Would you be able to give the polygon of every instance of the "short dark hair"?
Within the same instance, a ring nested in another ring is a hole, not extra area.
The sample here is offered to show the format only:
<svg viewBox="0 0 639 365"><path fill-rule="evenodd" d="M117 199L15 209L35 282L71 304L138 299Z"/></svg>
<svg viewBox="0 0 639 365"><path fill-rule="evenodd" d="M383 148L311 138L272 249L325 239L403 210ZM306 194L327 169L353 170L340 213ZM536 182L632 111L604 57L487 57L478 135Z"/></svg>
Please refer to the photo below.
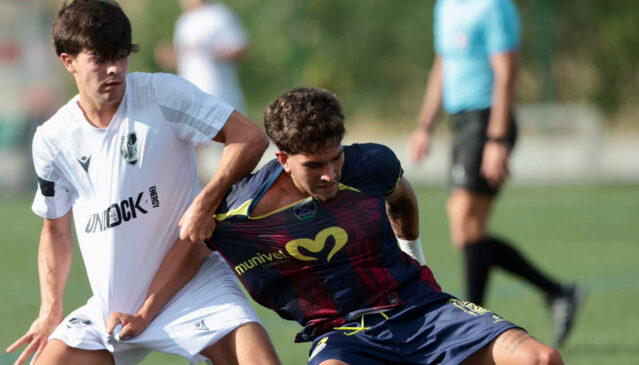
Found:
<svg viewBox="0 0 639 365"><path fill-rule="evenodd" d="M84 50L93 54L102 59L108 60L115 59L139 50L139 46L132 43L132 33L130 21L121 8L114 0L75 0L68 4L65 2L58 14L58 18L52 28L52 35L55 51L58 56L65 53L75 56Z"/></svg>
<svg viewBox="0 0 639 365"><path fill-rule="evenodd" d="M321 88L296 88L281 96L268 106L265 112L264 121L266 133L281 151L293 154L304 153L315 153L320 149L324 149L336 146L340 143L345 133L344 116L340 102L334 94Z"/></svg>

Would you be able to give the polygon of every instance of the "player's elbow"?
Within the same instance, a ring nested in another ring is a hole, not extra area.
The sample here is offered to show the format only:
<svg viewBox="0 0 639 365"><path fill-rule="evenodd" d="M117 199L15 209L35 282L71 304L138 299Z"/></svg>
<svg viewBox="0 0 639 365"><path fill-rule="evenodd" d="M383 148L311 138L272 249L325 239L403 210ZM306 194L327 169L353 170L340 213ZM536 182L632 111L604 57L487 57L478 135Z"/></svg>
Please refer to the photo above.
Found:
<svg viewBox="0 0 639 365"><path fill-rule="evenodd" d="M255 126L248 137L249 139L249 145L253 146L256 152L261 156L265 151L269 145L269 141L266 135L259 127Z"/></svg>

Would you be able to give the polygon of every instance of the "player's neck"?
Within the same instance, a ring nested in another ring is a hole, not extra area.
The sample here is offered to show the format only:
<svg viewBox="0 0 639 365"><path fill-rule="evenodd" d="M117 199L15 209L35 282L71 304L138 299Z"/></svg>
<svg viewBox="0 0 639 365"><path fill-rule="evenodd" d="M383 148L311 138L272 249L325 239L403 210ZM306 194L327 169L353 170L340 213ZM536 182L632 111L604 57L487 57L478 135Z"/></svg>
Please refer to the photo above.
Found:
<svg viewBox="0 0 639 365"><path fill-rule="evenodd" d="M286 172L282 171L279 177L271 186L258 203L251 214L251 216L261 216L309 197L310 195L303 193L296 187L291 178Z"/></svg>
<svg viewBox="0 0 639 365"><path fill-rule="evenodd" d="M116 103L102 104L91 102L91 99L87 97L83 98L83 95L81 94L78 104L84 115L88 123L97 128L104 129L108 128L114 116L117 111L122 100L117 101Z"/></svg>

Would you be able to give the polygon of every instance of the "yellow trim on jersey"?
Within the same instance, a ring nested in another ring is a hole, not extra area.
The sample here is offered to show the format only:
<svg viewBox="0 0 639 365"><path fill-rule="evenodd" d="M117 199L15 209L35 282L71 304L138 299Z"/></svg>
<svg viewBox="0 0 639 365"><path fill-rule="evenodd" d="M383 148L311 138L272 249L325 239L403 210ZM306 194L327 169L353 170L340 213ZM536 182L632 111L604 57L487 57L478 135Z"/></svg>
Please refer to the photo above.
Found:
<svg viewBox="0 0 639 365"><path fill-rule="evenodd" d="M254 220L266 218L270 216L280 212L304 201L311 199L310 197L302 199L275 210L260 216L253 217L249 217L249 219L254 219Z"/></svg>
<svg viewBox="0 0 639 365"><path fill-rule="evenodd" d="M222 221L226 219L231 216L242 215L248 215L248 209L251 203L252 203L252 199L245 201L241 206L240 206L226 213L214 214L214 218L219 221Z"/></svg>
<svg viewBox="0 0 639 365"><path fill-rule="evenodd" d="M339 190L349 190L362 193L361 192L361 191L353 187L339 183L338 186Z"/></svg>
<svg viewBox="0 0 639 365"><path fill-rule="evenodd" d="M255 220L259 219L263 219L280 212L291 207L311 198L309 197L297 201L285 206L270 212L263 215L254 217L248 216L248 209L251 204L253 200L251 199L246 201L239 207L224 213L215 214L214 217L216 221L222 221L227 219L232 216L242 215L246 216L250 219ZM362 193L361 191L355 188L339 183L337 188L340 190L349 190Z"/></svg>

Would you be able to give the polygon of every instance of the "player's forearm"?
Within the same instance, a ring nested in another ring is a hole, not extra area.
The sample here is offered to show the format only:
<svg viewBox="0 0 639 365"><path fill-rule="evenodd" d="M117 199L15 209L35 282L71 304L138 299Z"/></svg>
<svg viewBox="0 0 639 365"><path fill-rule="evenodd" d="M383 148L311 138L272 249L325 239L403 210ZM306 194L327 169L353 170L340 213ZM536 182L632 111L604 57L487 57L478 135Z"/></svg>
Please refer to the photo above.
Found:
<svg viewBox="0 0 639 365"><path fill-rule="evenodd" d="M437 56L430 72L422 104L418 118L418 127L430 132L433 129L441 110L442 102L442 68L441 59Z"/></svg>
<svg viewBox="0 0 639 365"><path fill-rule="evenodd" d="M45 224L41 233L38 255L38 266L41 296L41 300L40 315L48 317L53 316L61 316L63 313L63 301L64 291L70 270L73 253L73 249L72 236L70 230L70 226L66 229L54 226L45 220Z"/></svg>
<svg viewBox="0 0 639 365"><path fill-rule="evenodd" d="M145 301L136 314L143 318L147 324L153 320L168 301L195 276L206 258L210 253L209 249L203 246L193 244L187 241L178 241L167 254L159 268L149 288Z"/></svg>
<svg viewBox="0 0 639 365"><path fill-rule="evenodd" d="M396 237L406 240L414 240L419 237L419 219L417 199L415 194L412 188L406 179L402 178L398 183L396 189L386 200L386 208L388 217Z"/></svg>
<svg viewBox="0 0 639 365"><path fill-rule="evenodd" d="M247 47L243 47L239 48L226 48L215 51L214 58L218 60L230 62L236 62L241 60L246 55L247 51Z"/></svg>
<svg viewBox="0 0 639 365"><path fill-rule="evenodd" d="M268 145L268 140L263 132L254 123L238 112L234 112L227 124L221 132L223 132L222 140L215 139L225 144L217 170L213 177L207 184L200 195L203 205L207 207L207 211L213 212L217 208L226 192L232 184L248 174L254 169L262 156Z"/></svg>

